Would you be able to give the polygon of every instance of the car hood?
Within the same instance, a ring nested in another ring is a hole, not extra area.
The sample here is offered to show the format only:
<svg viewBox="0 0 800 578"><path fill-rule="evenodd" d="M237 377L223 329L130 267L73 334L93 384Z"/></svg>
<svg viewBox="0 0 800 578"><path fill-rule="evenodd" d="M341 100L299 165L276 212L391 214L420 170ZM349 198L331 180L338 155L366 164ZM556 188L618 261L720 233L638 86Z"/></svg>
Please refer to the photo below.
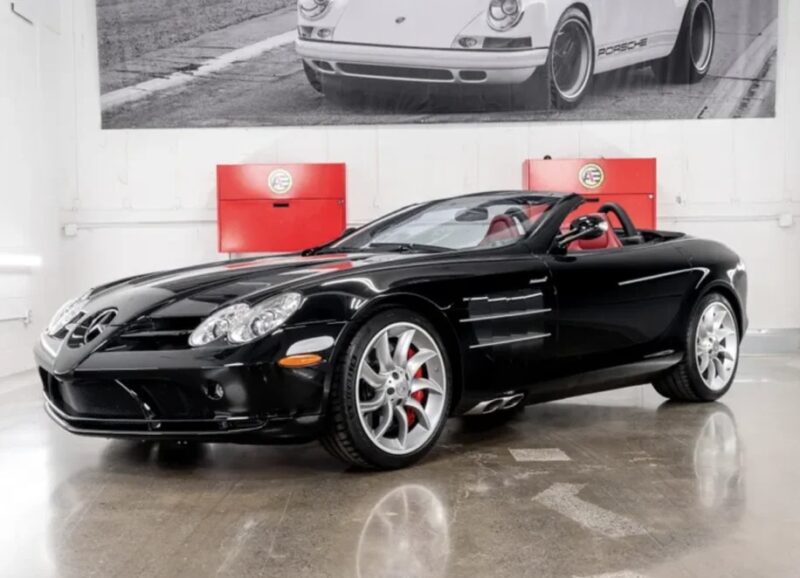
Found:
<svg viewBox="0 0 800 578"><path fill-rule="evenodd" d="M222 262L139 276L100 287L93 291L85 313L94 314L107 309L115 309L117 313L112 325L122 325L144 314L154 317L204 317L228 302L239 300L256 300L314 280L346 275L354 269L372 268L386 263L423 257L419 254L340 254L311 256L285 255Z"/></svg>
<svg viewBox="0 0 800 578"><path fill-rule="evenodd" d="M409 0L399 3L393 0L349 0L340 19L335 28L334 41L410 47L451 48L456 36L474 20L486 14L490 0Z"/></svg>

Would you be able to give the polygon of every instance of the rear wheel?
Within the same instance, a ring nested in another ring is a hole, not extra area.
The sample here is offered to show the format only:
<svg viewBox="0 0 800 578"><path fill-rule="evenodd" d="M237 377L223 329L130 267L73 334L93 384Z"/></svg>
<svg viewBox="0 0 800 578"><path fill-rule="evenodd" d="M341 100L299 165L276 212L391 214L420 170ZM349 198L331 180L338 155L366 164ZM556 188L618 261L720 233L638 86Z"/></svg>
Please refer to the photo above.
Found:
<svg viewBox="0 0 800 578"><path fill-rule="evenodd" d="M451 397L451 372L444 346L435 329L425 318L408 309L391 309L378 314L360 327L337 366L332 385L327 429L322 439L323 446L336 457L356 466L379 469L395 469L410 465L422 458L433 446L441 433L449 414Z"/></svg>
<svg viewBox="0 0 800 578"><path fill-rule="evenodd" d="M737 321L730 302L723 296L717 293L711 293L698 302L693 311L686 338L686 357L680 364L654 382L655 389L663 396L676 401L705 402L714 401L722 397L730 388L734 380L739 360L739 333Z"/></svg>
<svg viewBox="0 0 800 578"><path fill-rule="evenodd" d="M708 0L690 0L676 44L671 55L652 64L653 71L662 82L685 83L696 83L703 79L709 72L713 58L715 46L715 18L712 6Z"/></svg>
<svg viewBox="0 0 800 578"><path fill-rule="evenodd" d="M584 12L576 8L570 8L565 12L554 31L546 64L538 69L527 83L535 97L535 104L560 109L572 109L577 107L588 91L594 74L595 60L595 45L593 37L591 23Z"/></svg>

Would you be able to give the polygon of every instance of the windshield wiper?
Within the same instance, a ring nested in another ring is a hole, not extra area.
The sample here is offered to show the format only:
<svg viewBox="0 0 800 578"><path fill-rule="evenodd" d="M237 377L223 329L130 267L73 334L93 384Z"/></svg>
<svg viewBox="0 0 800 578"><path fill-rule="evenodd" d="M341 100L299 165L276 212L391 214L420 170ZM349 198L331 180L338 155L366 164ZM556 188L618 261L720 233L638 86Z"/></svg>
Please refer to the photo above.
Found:
<svg viewBox="0 0 800 578"><path fill-rule="evenodd" d="M351 253L357 253L364 252L365 248L344 246L336 247L324 246L307 250L303 254L303 256L316 255L338 254Z"/></svg>
<svg viewBox="0 0 800 578"><path fill-rule="evenodd" d="M446 252L451 250L445 247L412 243L398 243L371 243L364 248L367 249L384 249L393 252L416 252L437 253Z"/></svg>

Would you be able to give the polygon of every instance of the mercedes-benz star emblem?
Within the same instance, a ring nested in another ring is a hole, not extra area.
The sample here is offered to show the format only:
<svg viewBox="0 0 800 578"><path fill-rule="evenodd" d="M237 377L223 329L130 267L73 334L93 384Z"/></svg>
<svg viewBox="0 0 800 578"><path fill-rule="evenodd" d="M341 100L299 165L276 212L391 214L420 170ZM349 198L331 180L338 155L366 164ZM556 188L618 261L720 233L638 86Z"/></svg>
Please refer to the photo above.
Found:
<svg viewBox="0 0 800 578"><path fill-rule="evenodd" d="M106 329L111 322L116 317L117 313L114 309L110 309L100 313L93 319L86 332L84 338L84 343L88 343L103 334Z"/></svg>

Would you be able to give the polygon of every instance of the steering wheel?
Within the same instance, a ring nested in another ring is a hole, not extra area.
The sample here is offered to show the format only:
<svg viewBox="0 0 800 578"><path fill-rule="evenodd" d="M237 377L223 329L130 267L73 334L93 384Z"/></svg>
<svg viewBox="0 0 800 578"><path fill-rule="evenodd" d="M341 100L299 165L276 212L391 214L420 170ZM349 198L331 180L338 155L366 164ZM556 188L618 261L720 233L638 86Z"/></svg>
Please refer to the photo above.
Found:
<svg viewBox="0 0 800 578"><path fill-rule="evenodd" d="M624 237L630 239L635 239L641 237L638 230L633 223L633 221L623 207L616 203L607 203L599 208L598 212L608 215L609 213L613 213L617 218L621 224L624 232Z"/></svg>

